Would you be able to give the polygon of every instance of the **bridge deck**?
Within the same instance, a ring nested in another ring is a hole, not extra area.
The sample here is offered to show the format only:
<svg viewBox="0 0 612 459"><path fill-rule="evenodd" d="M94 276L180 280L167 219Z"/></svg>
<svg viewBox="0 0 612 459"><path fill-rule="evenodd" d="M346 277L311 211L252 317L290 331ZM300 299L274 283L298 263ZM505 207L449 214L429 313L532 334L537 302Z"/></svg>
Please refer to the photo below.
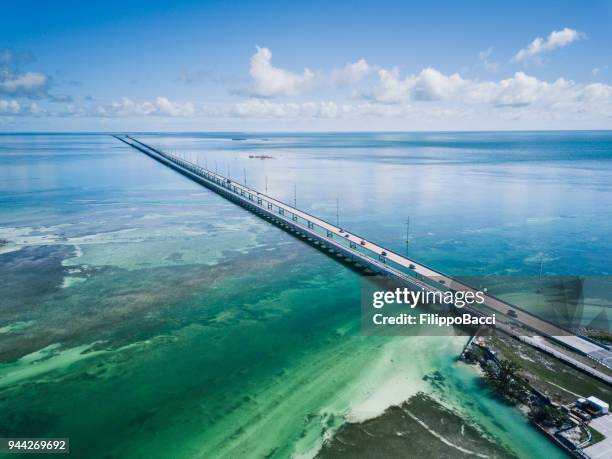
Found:
<svg viewBox="0 0 612 459"><path fill-rule="evenodd" d="M116 138L141 151L161 161L183 170L180 171L199 181L206 181L207 185L224 193L234 194L235 198L247 201L249 205L262 211L275 213L275 217L316 236L321 236L328 245L348 251L357 258L378 270L403 279L413 284L429 290L478 291L474 288L416 261L385 248L357 234L353 233L285 203L177 156L159 150L129 136ZM571 349L594 359L608 367L612 367L612 352L584 338L573 335L569 331L536 316L516 306L490 295L485 295L485 306L496 313L507 315L509 308L516 312L515 320L542 335L550 338Z"/></svg>

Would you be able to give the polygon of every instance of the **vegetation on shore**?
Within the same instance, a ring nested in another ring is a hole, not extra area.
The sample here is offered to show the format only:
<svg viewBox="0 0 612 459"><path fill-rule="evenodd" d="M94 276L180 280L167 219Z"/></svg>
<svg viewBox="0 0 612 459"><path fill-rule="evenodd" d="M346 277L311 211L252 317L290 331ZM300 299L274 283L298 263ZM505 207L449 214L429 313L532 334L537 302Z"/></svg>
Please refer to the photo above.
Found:
<svg viewBox="0 0 612 459"><path fill-rule="evenodd" d="M485 379L490 386L496 392L507 400L514 404L521 402L526 402L527 386L524 380L519 374L520 367L516 363L509 360L501 360L494 364L486 364L483 368L485 375Z"/></svg>
<svg viewBox="0 0 612 459"><path fill-rule="evenodd" d="M604 383L571 367L556 359L509 336L498 335L485 338L487 348L495 354L498 359L505 359L513 361L520 367L520 373L528 382L530 387L549 398L554 403L566 405L575 401L577 397L593 395L603 400L612 400L612 389ZM483 352L478 348L472 345L473 350Z"/></svg>
<svg viewBox="0 0 612 459"><path fill-rule="evenodd" d="M549 399L532 388L527 380L522 374L522 367L516 362L508 359L498 358L488 349L477 346L472 346L464 353L464 360L469 363L478 363L484 372L484 379L489 387L499 396L508 403L513 405L522 404L529 408L528 416L531 421L544 427L553 427L560 428L569 421L568 415L558 406L551 404Z"/></svg>

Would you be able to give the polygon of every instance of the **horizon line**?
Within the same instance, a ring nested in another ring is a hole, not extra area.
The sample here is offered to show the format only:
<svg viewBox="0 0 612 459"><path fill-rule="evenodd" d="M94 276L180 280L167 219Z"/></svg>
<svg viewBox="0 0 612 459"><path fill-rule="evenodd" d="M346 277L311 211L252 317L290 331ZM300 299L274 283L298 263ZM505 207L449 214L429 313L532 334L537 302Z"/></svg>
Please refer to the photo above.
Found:
<svg viewBox="0 0 612 459"><path fill-rule="evenodd" d="M201 133L230 134L259 134L263 133L272 134L323 134L346 133L358 134L415 133L519 133L531 132L534 133L539 132L543 133L548 132L612 132L612 128L607 129L503 129L445 130L323 130L250 130L186 130L182 131L144 130L119 131L113 130L106 131L86 130L82 130L66 131L62 130L54 131L36 130L28 131L4 131L0 130L0 135L33 135L56 134L91 134L102 135L125 134L190 134Z"/></svg>

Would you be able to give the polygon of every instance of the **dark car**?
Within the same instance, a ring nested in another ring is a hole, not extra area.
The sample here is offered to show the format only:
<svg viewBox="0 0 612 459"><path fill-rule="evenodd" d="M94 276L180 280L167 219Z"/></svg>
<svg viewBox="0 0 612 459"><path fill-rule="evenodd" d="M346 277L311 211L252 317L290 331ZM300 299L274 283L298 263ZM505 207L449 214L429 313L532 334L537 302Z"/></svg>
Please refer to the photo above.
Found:
<svg viewBox="0 0 612 459"><path fill-rule="evenodd" d="M365 244L367 243L363 240L359 242L361 243L360 244L363 246L367 245Z"/></svg>
<svg viewBox="0 0 612 459"><path fill-rule="evenodd" d="M510 309L507 311L507 315L511 317L516 318L517 316L517 312L515 310L511 309Z"/></svg>

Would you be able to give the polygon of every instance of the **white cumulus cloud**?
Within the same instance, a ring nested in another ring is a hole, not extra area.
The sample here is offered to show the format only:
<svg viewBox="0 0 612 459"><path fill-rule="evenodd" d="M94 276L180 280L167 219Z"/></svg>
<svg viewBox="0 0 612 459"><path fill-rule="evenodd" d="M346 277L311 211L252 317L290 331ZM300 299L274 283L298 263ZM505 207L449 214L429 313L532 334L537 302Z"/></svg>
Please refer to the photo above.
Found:
<svg viewBox="0 0 612 459"><path fill-rule="evenodd" d="M127 97L123 97L118 101L113 102L109 105L100 105L95 108L94 114L98 116L108 117L117 116L142 116L155 115L176 117L193 115L195 112L195 107L193 103L189 102L181 103L173 102L165 97L157 97L155 102L144 101L139 103Z"/></svg>
<svg viewBox="0 0 612 459"><path fill-rule="evenodd" d="M561 78L551 83L537 79L522 72L517 72L513 77L496 82L492 82L479 84L474 84L471 89L471 94L477 101L480 100L501 107L517 107L528 106L538 102L546 101L553 103L560 101L564 97L570 95L571 89L574 84Z"/></svg>
<svg viewBox="0 0 612 459"><path fill-rule="evenodd" d="M0 116L20 115L23 116L31 115L35 116L39 116L47 114L47 111L41 107L35 102L28 104L24 105L13 99L9 100L0 99Z"/></svg>
<svg viewBox="0 0 612 459"><path fill-rule="evenodd" d="M314 75L307 67L302 74L296 74L280 68L274 67L271 62L272 54L268 48L263 48L257 47L257 52L250 58L250 74L253 79L253 86L250 91L252 95L263 97L272 97L285 95L294 95L298 94L304 90L314 77Z"/></svg>
<svg viewBox="0 0 612 459"><path fill-rule="evenodd" d="M15 100L6 100L0 99L0 115L12 115L17 114L21 111L21 107L19 103Z"/></svg>
<svg viewBox="0 0 612 459"><path fill-rule="evenodd" d="M157 97L156 101L156 105L158 113L164 115L176 117L177 116L189 116L195 114L195 108L192 102L179 103L173 102L165 97Z"/></svg>
<svg viewBox="0 0 612 459"><path fill-rule="evenodd" d="M418 74L409 76L403 79L401 78L397 69L390 70L382 69L378 71L379 79L379 83L374 89L373 95L375 100L382 103L401 103L410 100L440 100L449 98L455 92L466 85L467 81L462 78L459 74L445 75L439 71L431 67L427 67Z"/></svg>
<svg viewBox="0 0 612 459"><path fill-rule="evenodd" d="M528 46L518 51L518 53L513 57L513 61L520 62L524 62L543 53L551 51L568 45L573 42L586 37L587 36L583 33L567 27L561 30L551 32L546 39L539 37L535 38Z"/></svg>
<svg viewBox="0 0 612 459"><path fill-rule="evenodd" d="M403 106L410 102L436 102L459 107L475 107L486 105L498 108L514 109L521 107L530 107L564 114L573 113L587 113L606 116L612 115L612 86L602 83L582 84L562 78L551 81L540 80L523 72L517 72L511 77L496 81L484 81L464 79L458 74L446 75L435 69L429 67L416 74L402 78L397 70L379 70L379 80L371 95L372 102L382 104Z"/></svg>
<svg viewBox="0 0 612 459"><path fill-rule="evenodd" d="M35 72L28 72L20 74L15 74L7 70L0 71L0 93L10 94L17 96L29 96L39 94L45 91L49 80L46 74Z"/></svg>
<svg viewBox="0 0 612 459"><path fill-rule="evenodd" d="M365 59L362 58L355 62L346 64L343 68L339 69L333 70L331 74L331 80L336 86L343 87L349 86L359 82L370 72L371 68Z"/></svg>

